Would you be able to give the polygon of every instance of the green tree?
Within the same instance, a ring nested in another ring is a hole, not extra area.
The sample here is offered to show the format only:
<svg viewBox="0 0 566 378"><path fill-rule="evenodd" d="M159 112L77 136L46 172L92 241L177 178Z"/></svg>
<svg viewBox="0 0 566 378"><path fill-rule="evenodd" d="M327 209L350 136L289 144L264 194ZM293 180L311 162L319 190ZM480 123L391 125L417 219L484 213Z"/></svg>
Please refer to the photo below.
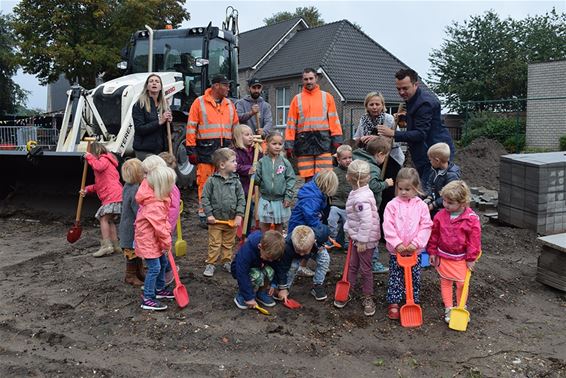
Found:
<svg viewBox="0 0 566 378"><path fill-rule="evenodd" d="M298 17L302 17L309 26L310 27L315 27L320 26L325 24L318 9L314 6L307 7L297 7L294 12L284 11L275 13L270 17L263 20L266 25L270 25Z"/></svg>
<svg viewBox="0 0 566 378"><path fill-rule="evenodd" d="M0 14L0 94L0 115L13 114L16 112L16 108L24 103L27 97L27 92L21 88L18 84L14 82L12 78L16 73L18 69L15 51L15 40L13 31L10 25L11 17Z"/></svg>
<svg viewBox="0 0 566 378"><path fill-rule="evenodd" d="M14 9L14 28L19 41L20 50L19 59L25 72L36 75L42 84L50 83L58 79L63 73L70 82L78 82L87 89L94 86L96 76L105 73L105 79L120 76L115 64L120 61L120 51L128 42L131 34L147 25L156 29L162 28L168 23L178 25L184 20L190 19L190 15L183 7L186 0L21 0Z"/></svg>
<svg viewBox="0 0 566 378"><path fill-rule="evenodd" d="M445 106L455 111L463 111L463 102L510 98L514 96L524 98L527 93L527 75L528 63L540 61L566 59L566 13L559 14L553 10L543 16L529 17L520 21L515 21L509 18L503 20L492 10L480 16L472 16L461 24L454 22L446 28L447 36L439 49L433 49L429 58L432 66L429 80L431 88L439 95L445 97ZM501 104L478 104L474 109L481 110L487 109L500 110Z"/></svg>

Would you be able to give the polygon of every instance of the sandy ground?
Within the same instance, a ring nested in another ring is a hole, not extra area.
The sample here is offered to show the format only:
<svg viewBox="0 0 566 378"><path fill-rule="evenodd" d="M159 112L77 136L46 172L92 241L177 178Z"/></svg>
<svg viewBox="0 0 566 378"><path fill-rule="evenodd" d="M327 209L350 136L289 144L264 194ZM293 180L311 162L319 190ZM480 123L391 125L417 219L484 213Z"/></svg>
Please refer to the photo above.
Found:
<svg viewBox="0 0 566 378"><path fill-rule="evenodd" d="M123 256L115 255L99 259L90 256L98 247L99 230L93 220L85 220L82 238L71 246L65 237L74 216L54 216L36 211L0 209L0 281L3 303L0 309L0 376L75 377L177 377L190 376L363 377L368 376L399 377L566 377L566 294L538 283L535 279L536 265L540 247L534 232L492 223L482 216L484 253L473 276L469 304L472 320L466 333L451 331L444 322L437 273L430 269L423 272L422 297L424 325L417 329L406 329L386 318L386 276L375 275L377 313L372 317L364 317L359 297L342 310L335 309L330 299L341 274L345 253L333 252L331 270L327 278L328 301L320 303L309 295L311 279L299 278L291 295L305 306L300 310L290 310L278 305L269 317L250 310L238 310L232 302L237 283L228 273L220 271L211 279L202 276L207 244L206 231L196 227L196 214L185 212L182 217L184 238L189 242L188 256L178 259L181 277L189 292L191 301L187 308L179 310L173 300L166 312L152 313L139 309L141 291L123 283L125 262ZM478 175L472 175L475 184L496 190L497 164ZM474 159L481 161L489 151L477 147L459 156L469 172L475 168ZM188 209L195 208L193 192L183 194ZM93 217L90 209L84 216Z"/></svg>

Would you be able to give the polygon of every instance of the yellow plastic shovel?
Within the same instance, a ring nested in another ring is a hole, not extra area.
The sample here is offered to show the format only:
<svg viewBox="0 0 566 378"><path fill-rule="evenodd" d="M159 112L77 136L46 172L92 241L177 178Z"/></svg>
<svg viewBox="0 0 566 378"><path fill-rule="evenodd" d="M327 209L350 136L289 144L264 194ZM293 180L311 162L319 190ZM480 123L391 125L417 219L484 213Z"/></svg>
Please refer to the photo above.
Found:
<svg viewBox="0 0 566 378"><path fill-rule="evenodd" d="M181 257L186 255L187 247L187 243L186 241L182 239L182 233L180 220L180 216L183 210L183 202L181 199L180 205L179 218L178 216L177 223L177 239L175 243L175 254L177 257Z"/></svg>
<svg viewBox="0 0 566 378"><path fill-rule="evenodd" d="M470 315L469 311L465 308L468 296L469 286L470 281L471 277L471 270L468 269L466 275L462 292L460 303L458 307L453 308L450 312L450 317L449 328L454 330L461 331L466 331L468 323L469 323ZM481 255L481 251L480 254L476 260L477 262Z"/></svg>

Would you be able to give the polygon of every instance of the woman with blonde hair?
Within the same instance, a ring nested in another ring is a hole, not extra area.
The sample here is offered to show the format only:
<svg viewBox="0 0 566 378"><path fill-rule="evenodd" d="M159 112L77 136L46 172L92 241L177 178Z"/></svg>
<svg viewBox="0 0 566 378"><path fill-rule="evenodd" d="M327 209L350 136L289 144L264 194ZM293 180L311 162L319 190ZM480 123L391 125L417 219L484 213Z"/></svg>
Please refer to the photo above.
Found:
<svg viewBox="0 0 566 378"><path fill-rule="evenodd" d="M160 76L156 74L150 74L147 79L144 85L145 89L132 109L132 117L134 125L134 137L133 148L137 158L143 161L148 155L157 154L167 149L167 136L166 129L167 123L172 121L172 115L165 97Z"/></svg>
<svg viewBox="0 0 566 378"><path fill-rule="evenodd" d="M394 118L391 114L388 114L383 95L378 92L371 92L366 95L364 103L366 113L360 118L359 125L353 138L358 141L360 147L365 148L370 141L378 138L378 126L383 125L393 130L397 130ZM385 169L384 177L396 177L399 171L403 166L405 159L404 153L401 149L400 144L395 142L388 138L392 142L386 166L382 165L381 170ZM382 195L382 200L379 206L379 216L382 221L385 207L395 196L395 189L393 185L383 190Z"/></svg>

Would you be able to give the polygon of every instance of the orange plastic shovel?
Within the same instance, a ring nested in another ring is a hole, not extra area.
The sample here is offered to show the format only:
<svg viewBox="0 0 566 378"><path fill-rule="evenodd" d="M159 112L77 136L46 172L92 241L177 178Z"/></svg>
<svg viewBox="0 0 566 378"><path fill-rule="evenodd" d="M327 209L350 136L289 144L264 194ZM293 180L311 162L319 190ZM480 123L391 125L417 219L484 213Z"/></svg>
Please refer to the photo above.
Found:
<svg viewBox="0 0 566 378"><path fill-rule="evenodd" d="M233 220L217 220L216 219L215 224L223 224L227 225L231 227L236 227L235 225L235 221Z"/></svg>
<svg viewBox="0 0 566 378"><path fill-rule="evenodd" d="M348 247L347 253L342 279L336 284L335 295L335 300L339 302L345 302L348 300L350 288L350 284L347 277L348 273L352 244L352 240Z"/></svg>
<svg viewBox="0 0 566 378"><path fill-rule="evenodd" d="M400 322L403 327L420 327L423 323L423 318L421 306L414 303L414 298L412 278L412 267L416 265L418 260L418 256L416 252L408 256L402 256L401 254L397 254L397 259L398 265L404 268L404 271L406 304L401 307L400 312Z"/></svg>
<svg viewBox="0 0 566 378"><path fill-rule="evenodd" d="M168 254L168 258L171 266L175 281L175 287L173 291L174 296L177 303L180 308L185 308L189 303L189 295L185 286L181 282L178 273L174 258L170 247Z"/></svg>

